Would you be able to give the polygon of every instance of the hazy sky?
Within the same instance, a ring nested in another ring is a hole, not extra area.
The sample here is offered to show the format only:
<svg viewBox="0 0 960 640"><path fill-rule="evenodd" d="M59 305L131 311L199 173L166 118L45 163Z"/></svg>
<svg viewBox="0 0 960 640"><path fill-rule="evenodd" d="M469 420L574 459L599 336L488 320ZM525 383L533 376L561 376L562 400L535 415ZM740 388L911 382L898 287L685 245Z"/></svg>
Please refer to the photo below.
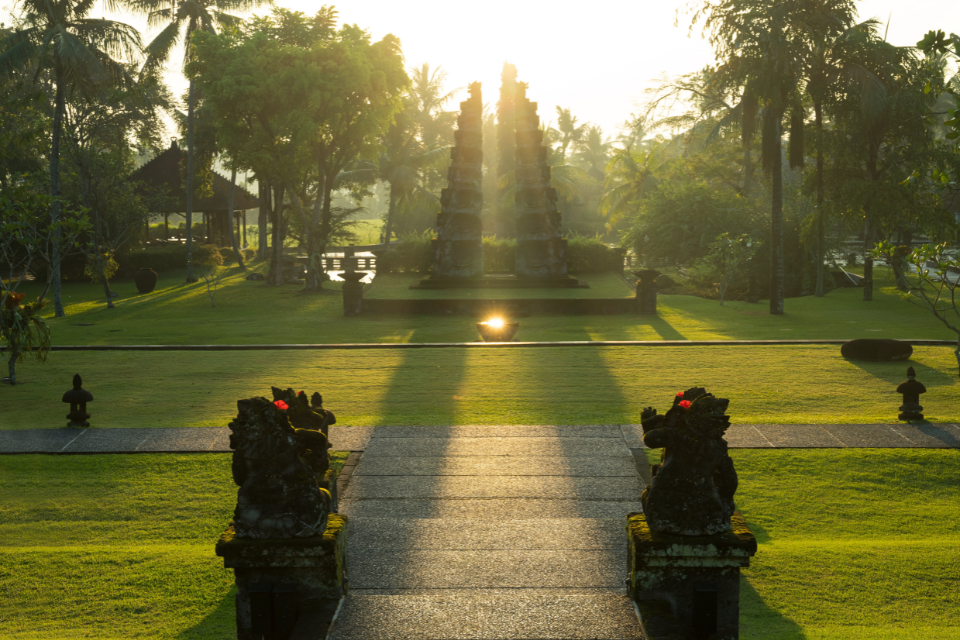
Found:
<svg viewBox="0 0 960 640"><path fill-rule="evenodd" d="M709 45L699 37L699 28L688 38L689 18L682 14L676 27L677 9L687 6L685 2L640 0L600 0L596 2L534 2L529 0L465 2L446 0L344 0L336 5L342 22L358 24L378 39L391 32L401 39L407 66L440 66L448 73L447 86L450 90L478 80L483 84L484 102L496 103L502 62L509 61L517 66L520 80L530 83L528 96L538 103L542 121L556 121L555 105L570 108L579 121L599 124L611 137L645 97L643 91L663 74L674 75L697 70L714 61ZM960 33L960 3L955 0L865 0L859 3L861 19L875 17L886 23L890 15L889 40L898 45L913 45L931 28ZM278 0L279 5L311 14L321 5L309 0ZM186 83L174 68L168 80L177 84L178 94ZM464 90L448 107L454 110L465 96ZM128 17L129 21L145 29L145 20ZM146 33L146 42L155 34Z"/></svg>

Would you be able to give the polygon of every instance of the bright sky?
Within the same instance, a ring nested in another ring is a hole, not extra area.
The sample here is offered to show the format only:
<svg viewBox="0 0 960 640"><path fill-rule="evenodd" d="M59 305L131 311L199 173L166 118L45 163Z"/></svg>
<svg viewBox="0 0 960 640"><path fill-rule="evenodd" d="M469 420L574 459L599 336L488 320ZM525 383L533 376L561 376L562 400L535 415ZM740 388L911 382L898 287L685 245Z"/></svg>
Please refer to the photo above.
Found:
<svg viewBox="0 0 960 640"><path fill-rule="evenodd" d="M481 2L452 2L448 0L343 0L336 5L342 22L358 24L378 39L391 32L400 38L408 67L425 63L446 70L448 90L476 81L483 82L484 102L496 103L503 61L517 65L520 80L530 83L528 97L538 102L541 121L556 121L555 105L570 108L579 121L597 123L612 137L644 98L643 91L664 74L674 75L698 70L713 61L711 49L699 36L699 29L689 38L689 18L681 16L679 26L674 26L677 8L685 7L686 2L641 0L602 0L576 3L565 1L546 3L527 0L485 0ZM875 17L886 23L890 16L889 40L896 45L913 45L931 28L960 34L960 2L949 0L863 0L860 4L861 19ZM281 6L314 14L320 3L310 0L278 0ZM186 85L175 64L169 77L179 95ZM145 20L126 16L127 21L145 29ZM455 110L465 91L448 105ZM145 42L156 34L146 33Z"/></svg>

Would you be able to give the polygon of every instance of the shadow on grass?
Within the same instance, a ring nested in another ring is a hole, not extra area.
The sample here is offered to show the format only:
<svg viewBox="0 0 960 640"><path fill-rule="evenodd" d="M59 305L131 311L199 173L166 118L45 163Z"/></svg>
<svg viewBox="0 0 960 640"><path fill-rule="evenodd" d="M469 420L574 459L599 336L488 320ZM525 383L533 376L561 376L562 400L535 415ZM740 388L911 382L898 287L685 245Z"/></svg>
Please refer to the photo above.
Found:
<svg viewBox="0 0 960 640"><path fill-rule="evenodd" d="M914 368L918 380L924 383L928 388L942 386L954 386L958 379L951 374L928 366L913 359L893 362L871 362L844 358L844 360L860 369L865 373L881 380L889 381L895 386L906 379L906 370L909 366Z"/></svg>
<svg viewBox="0 0 960 640"><path fill-rule="evenodd" d="M418 424L432 424L453 425L457 423L457 411L460 398L460 387L465 375L466 348L452 348L438 351L415 349L403 350L400 362L394 371L388 387L381 399L379 411L382 425L400 425L409 424L410 416L422 417ZM428 329L420 328L413 331L406 341L411 343L424 342Z"/></svg>
<svg viewBox="0 0 960 640"><path fill-rule="evenodd" d="M237 591L235 585L223 598L220 603L199 622L191 628L185 630L175 637L179 640L228 640L236 637L236 611L235 598Z"/></svg>
<svg viewBox="0 0 960 640"><path fill-rule="evenodd" d="M800 626L766 604L748 580L741 576L740 591L740 637L746 640L806 640L807 637Z"/></svg>
<svg viewBox="0 0 960 640"><path fill-rule="evenodd" d="M687 340L687 338L678 331L668 322L657 316L645 316L650 319L649 326L664 340ZM638 324L644 324L642 322Z"/></svg>

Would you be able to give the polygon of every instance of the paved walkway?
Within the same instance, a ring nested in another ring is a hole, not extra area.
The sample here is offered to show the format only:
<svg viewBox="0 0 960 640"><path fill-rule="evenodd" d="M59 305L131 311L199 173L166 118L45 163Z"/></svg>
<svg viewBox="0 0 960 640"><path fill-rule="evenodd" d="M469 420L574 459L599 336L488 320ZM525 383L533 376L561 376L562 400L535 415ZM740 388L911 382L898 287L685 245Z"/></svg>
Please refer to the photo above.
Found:
<svg viewBox="0 0 960 640"><path fill-rule="evenodd" d="M382 427L373 431L339 508L350 519L349 568L350 594L344 601L330 635L330 640L442 640L458 638L578 638L640 640L644 637L635 612L625 592L626 558L623 529L626 513L641 510L639 499L643 485L619 425L572 427Z"/></svg>
<svg viewBox="0 0 960 640"><path fill-rule="evenodd" d="M0 431L0 454L43 453L144 453L189 452L229 452L229 429L225 427L199 428L128 428L100 429L92 427ZM960 448L960 427L956 424L900 424L862 425L732 425L725 438L733 448ZM618 433L629 448L642 448L640 425L601 425L596 426L542 427L518 426L412 427L331 427L330 437L334 450L362 451L366 449L375 433L427 433L453 429L466 430L480 437L501 436L525 436L539 429L561 429L571 434L603 429L610 433Z"/></svg>

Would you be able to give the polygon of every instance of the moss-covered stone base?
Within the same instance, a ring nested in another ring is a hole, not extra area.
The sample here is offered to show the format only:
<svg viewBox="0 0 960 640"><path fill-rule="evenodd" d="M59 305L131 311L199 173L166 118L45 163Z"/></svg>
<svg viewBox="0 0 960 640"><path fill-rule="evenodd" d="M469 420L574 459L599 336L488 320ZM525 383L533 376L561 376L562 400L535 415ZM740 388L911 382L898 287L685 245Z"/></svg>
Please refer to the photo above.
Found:
<svg viewBox="0 0 960 640"><path fill-rule="evenodd" d="M347 518L337 514L329 514L326 529L322 536L281 539L252 539L236 537L231 523L215 546L217 555L223 557L225 567L234 569L238 592L236 597L237 627L238 638L250 638L252 623L250 591L252 586L293 586L296 591L296 602L301 614L323 602L337 600L348 591L346 563L347 543Z"/></svg>
<svg viewBox="0 0 960 640"><path fill-rule="evenodd" d="M660 601L668 604L674 620L665 622L657 607L647 607L649 622L648 627L678 628L693 632L697 620L708 619L707 626L713 629L710 640L736 640L739 636L739 590L740 568L749 566L749 558L756 553L757 543L740 512L732 517L732 531L717 535L700 537L667 535L651 531L643 514L630 514L627 521L629 585L631 595L637 602ZM706 605L715 598L716 616L703 614L714 605ZM641 606L641 618L645 609Z"/></svg>

